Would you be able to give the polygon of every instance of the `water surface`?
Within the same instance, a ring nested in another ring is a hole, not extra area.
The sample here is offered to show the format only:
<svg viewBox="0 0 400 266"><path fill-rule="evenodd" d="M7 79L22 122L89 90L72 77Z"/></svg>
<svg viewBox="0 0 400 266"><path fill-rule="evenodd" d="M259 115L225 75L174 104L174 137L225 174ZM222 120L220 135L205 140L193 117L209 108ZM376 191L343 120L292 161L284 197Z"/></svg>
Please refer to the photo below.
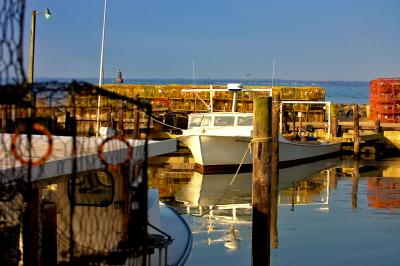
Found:
<svg viewBox="0 0 400 266"><path fill-rule="evenodd" d="M400 157L379 161L326 160L318 163L282 171L277 208L278 212L274 245L270 257L272 265L399 265L400 237ZM186 265L251 265L252 223L251 194L251 173L242 173L235 177L233 184L229 186L234 174L216 175L202 175L191 170L192 158L163 158L165 164L164 168L156 170L151 176L163 176L157 182L164 200L181 212L191 228L194 238L193 250ZM155 179L150 179L150 184L154 185ZM183 165L185 169L179 169L179 165Z"/></svg>

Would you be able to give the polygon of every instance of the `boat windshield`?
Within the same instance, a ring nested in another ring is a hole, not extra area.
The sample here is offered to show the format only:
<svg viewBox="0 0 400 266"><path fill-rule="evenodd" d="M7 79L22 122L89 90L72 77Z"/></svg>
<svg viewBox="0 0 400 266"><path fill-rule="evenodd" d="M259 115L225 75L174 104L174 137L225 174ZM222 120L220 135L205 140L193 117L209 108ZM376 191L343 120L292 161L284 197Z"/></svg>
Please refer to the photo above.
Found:
<svg viewBox="0 0 400 266"><path fill-rule="evenodd" d="M233 116L215 116L214 119L214 126L234 126L235 117Z"/></svg>
<svg viewBox="0 0 400 266"><path fill-rule="evenodd" d="M211 122L211 116L200 115L198 116L192 116L190 121L189 128L203 126L209 126Z"/></svg>
<svg viewBox="0 0 400 266"><path fill-rule="evenodd" d="M240 126L252 126L253 124L253 116L238 116L237 125Z"/></svg>

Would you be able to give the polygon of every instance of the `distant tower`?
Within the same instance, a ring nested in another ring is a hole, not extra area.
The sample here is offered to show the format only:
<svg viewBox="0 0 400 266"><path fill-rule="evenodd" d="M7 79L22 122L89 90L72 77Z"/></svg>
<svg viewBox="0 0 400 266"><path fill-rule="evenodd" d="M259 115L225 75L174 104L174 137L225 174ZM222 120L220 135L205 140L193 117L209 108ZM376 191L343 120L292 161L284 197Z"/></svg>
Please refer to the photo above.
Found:
<svg viewBox="0 0 400 266"><path fill-rule="evenodd" d="M117 74L116 83L123 83L122 73L118 68Z"/></svg>

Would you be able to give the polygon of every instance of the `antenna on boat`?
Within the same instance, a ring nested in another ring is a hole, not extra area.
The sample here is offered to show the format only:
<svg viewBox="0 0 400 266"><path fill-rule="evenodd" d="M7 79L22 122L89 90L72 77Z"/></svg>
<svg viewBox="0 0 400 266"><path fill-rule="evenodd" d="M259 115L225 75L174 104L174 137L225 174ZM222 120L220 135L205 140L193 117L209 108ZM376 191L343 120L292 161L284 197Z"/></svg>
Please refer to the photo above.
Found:
<svg viewBox="0 0 400 266"><path fill-rule="evenodd" d="M275 69L275 60L274 58L273 63L272 75L271 84L271 88L273 88L274 84Z"/></svg>
<svg viewBox="0 0 400 266"><path fill-rule="evenodd" d="M212 114L213 110L213 99L214 95L213 86L211 83L210 78L210 70L208 67L208 78L209 92L210 90L209 95L209 105L207 105L207 108Z"/></svg>
<svg viewBox="0 0 400 266"><path fill-rule="evenodd" d="M195 80L195 67L194 60L192 57L192 73L193 85L193 89L197 88L196 87ZM192 111L196 112L196 108L197 102L196 103L196 98L195 96L194 106L194 110Z"/></svg>
<svg viewBox="0 0 400 266"><path fill-rule="evenodd" d="M194 90L196 86L195 81L195 65L193 57L192 60L192 75Z"/></svg>

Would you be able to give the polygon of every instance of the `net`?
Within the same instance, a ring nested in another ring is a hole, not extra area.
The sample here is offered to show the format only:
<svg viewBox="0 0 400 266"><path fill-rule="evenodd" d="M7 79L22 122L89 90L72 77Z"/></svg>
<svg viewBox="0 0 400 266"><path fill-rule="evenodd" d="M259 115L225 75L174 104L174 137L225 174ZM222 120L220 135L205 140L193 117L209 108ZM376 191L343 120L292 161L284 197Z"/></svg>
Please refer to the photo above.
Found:
<svg viewBox="0 0 400 266"><path fill-rule="evenodd" d="M5 127L0 135L0 237L3 241L0 245L0 265L17 265L21 260L24 264L49 265L63 264L82 265L131 265L146 261L147 251L147 150L148 144L147 135L150 125L151 107L148 103L109 92L87 83L50 83L34 84L32 88L36 101L33 106L26 96L32 91L23 89L24 85L7 85L8 90L0 90L0 98L4 97L3 93L19 88L22 96L7 107L0 104L4 111L10 108L14 110L14 119L8 119ZM107 119L107 114L101 111L100 124L113 130L113 134L99 138L91 136L89 132L82 129L95 124L95 120L86 109L92 108L90 103L95 103L100 95L104 110L117 114L113 129ZM142 110L148 118L142 139L133 139L130 132L124 130L123 122L130 112Z"/></svg>
<svg viewBox="0 0 400 266"><path fill-rule="evenodd" d="M2 0L0 4L0 85L8 84L23 83L27 80L25 74L23 67L23 28L25 5L25 0Z"/></svg>

